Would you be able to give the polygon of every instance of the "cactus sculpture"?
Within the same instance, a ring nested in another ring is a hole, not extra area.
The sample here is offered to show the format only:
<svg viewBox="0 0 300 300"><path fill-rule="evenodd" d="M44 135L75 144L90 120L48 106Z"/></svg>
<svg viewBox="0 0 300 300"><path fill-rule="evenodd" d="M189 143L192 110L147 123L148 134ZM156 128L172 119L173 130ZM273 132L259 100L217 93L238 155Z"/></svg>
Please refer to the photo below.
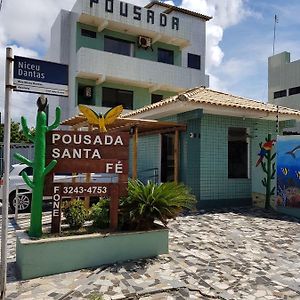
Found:
<svg viewBox="0 0 300 300"><path fill-rule="evenodd" d="M259 144L260 148L261 149L259 154L257 154L261 157L257 160L256 166L261 165L263 171L266 175L264 179L262 181L263 186L266 188L266 195L265 208L268 209L270 208L270 200L272 195L274 195L275 191L275 185L271 190L271 181L275 179L276 168L275 167L275 162L271 163L275 159L276 153L272 154L272 148L276 140L272 140L270 134L268 134L268 136L265 140L265 144L261 143ZM262 161L264 160L265 157L267 161Z"/></svg>
<svg viewBox="0 0 300 300"><path fill-rule="evenodd" d="M42 207L44 184L45 177L55 166L58 161L54 160L51 161L48 166L45 166L46 156L46 133L58 127L60 123L61 110L58 106L56 109L56 117L54 122L51 126L47 126L47 117L44 111L47 105L47 100L43 95L37 100L38 110L36 120L36 127L34 137L30 132L25 118L21 116L21 123L25 136L34 143L35 147L34 156L34 162L28 159L19 154L15 154L15 158L21 162L33 168L33 180L30 179L26 172L22 171L22 177L25 182L32 190L31 217L29 235L31 237L40 237L42 234Z"/></svg>

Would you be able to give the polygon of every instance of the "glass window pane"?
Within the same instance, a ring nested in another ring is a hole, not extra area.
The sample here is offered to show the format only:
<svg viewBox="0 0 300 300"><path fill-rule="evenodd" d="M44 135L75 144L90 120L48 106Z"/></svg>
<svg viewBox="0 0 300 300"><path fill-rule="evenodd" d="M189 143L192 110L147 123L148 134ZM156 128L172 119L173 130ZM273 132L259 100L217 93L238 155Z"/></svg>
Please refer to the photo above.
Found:
<svg viewBox="0 0 300 300"><path fill-rule="evenodd" d="M152 94L151 97L151 104L157 103L158 102L162 100L163 99L163 95L156 94Z"/></svg>
<svg viewBox="0 0 300 300"><path fill-rule="evenodd" d="M109 107L113 107L119 105L123 105L124 110L125 109L133 109L133 93L132 91L122 90L110 88L103 87L102 90L102 106Z"/></svg>
<svg viewBox="0 0 300 300"><path fill-rule="evenodd" d="M246 128L229 128L228 131L228 178L248 178L248 149L247 136L247 132Z"/></svg>
<svg viewBox="0 0 300 300"><path fill-rule="evenodd" d="M193 54L189 53L188 54L188 67L190 68L199 69L200 71L201 65L201 57L198 55Z"/></svg>
<svg viewBox="0 0 300 300"><path fill-rule="evenodd" d="M274 99L284 97L288 96L287 95L287 90L280 90L282 91L278 91L274 92Z"/></svg>
<svg viewBox="0 0 300 300"><path fill-rule="evenodd" d="M104 51L120 54L122 55L133 56L133 43L124 40L112 38L107 36L105 36L104 41Z"/></svg>
<svg viewBox="0 0 300 300"><path fill-rule="evenodd" d="M174 65L174 53L173 51L160 48L158 48L158 62L160 62Z"/></svg>
<svg viewBox="0 0 300 300"><path fill-rule="evenodd" d="M292 88L289 89L289 95L293 95L298 94L300 93L300 86Z"/></svg>
<svg viewBox="0 0 300 300"><path fill-rule="evenodd" d="M96 38L96 32L89 30L85 29L81 29L81 35L87 37L92 38Z"/></svg>
<svg viewBox="0 0 300 300"><path fill-rule="evenodd" d="M27 167L19 173L19 176L22 176L22 172L26 171L24 172L26 172L28 176L32 176L33 174L33 168L31 167Z"/></svg>

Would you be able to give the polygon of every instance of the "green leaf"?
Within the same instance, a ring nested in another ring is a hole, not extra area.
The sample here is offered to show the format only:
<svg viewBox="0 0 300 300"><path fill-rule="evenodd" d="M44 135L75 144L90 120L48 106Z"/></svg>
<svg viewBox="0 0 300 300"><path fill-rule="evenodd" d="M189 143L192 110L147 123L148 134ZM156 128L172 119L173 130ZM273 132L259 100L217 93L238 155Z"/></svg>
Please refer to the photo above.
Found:
<svg viewBox="0 0 300 300"><path fill-rule="evenodd" d="M196 200L195 196L191 195L188 189L183 184L167 183L156 184L150 181L145 184L137 180L130 180L128 184L128 196L121 201L121 213L124 219L131 220L131 223L135 222L138 226L134 229L148 229L154 226L154 220L160 220L165 225L168 219L174 218L185 208L195 208Z"/></svg>

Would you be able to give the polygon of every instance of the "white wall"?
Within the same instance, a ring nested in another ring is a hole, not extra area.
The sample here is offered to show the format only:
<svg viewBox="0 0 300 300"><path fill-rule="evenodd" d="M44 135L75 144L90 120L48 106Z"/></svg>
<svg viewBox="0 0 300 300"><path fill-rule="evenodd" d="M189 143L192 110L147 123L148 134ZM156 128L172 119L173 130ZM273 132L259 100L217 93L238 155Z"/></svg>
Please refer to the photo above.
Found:
<svg viewBox="0 0 300 300"><path fill-rule="evenodd" d="M300 86L300 60L290 62L290 52L283 52L268 58L268 73L269 77L268 82L268 98L270 103L272 103L300 110L300 94L288 96L288 89L295 87ZM282 97L274 99L274 92L281 90L287 90L287 97Z"/></svg>
<svg viewBox="0 0 300 300"><path fill-rule="evenodd" d="M105 12L105 1L101 0L90 9L90 0L77 0L71 12L65 11L61 11L51 29L51 40L48 55L48 59L62 63L69 64L69 98L59 97L59 101L53 99L50 109L50 115L54 115L54 108L58 101L63 110L62 119L66 119L72 116L76 113L76 90L75 79L78 74L85 69L92 74L102 74L108 77L119 78L123 76L125 80L137 81L136 85L141 86L139 81L148 81L149 86L157 84L170 88L174 87L173 91L178 91L182 89L186 89L208 84L208 77L205 73L205 20L179 12L174 11L168 14L168 26L162 28L159 24L159 14L166 9L156 5L151 8L155 13L155 24L147 24L146 19L147 9L142 7L142 21L133 20L133 5L128 3L128 17L122 17L119 13L120 1L114 0L114 14ZM83 18L89 22L94 22L93 26L99 26L106 18L109 22L109 29L116 27L129 26L128 28L133 31L125 32L136 36L144 32L153 33L153 36L161 36L161 41L178 44L188 42L188 46L182 50L182 67L175 66L134 58L115 55L118 61L125 60L126 65L132 66L127 69L125 73L119 67L123 65L105 57L113 54L104 53L100 51L88 49L76 51L76 38L77 22ZM187 53L197 54L201 56L201 71L187 68ZM172 17L177 17L181 20L179 30L172 29L171 23ZM95 58L100 60L94 64Z"/></svg>

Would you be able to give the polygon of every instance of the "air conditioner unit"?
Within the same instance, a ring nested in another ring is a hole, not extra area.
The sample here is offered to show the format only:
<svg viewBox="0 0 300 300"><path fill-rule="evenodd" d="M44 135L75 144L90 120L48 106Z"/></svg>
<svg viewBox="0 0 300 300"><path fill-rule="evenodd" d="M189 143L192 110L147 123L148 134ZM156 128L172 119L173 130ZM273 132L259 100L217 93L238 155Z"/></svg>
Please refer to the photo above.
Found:
<svg viewBox="0 0 300 300"><path fill-rule="evenodd" d="M139 36L138 39L138 46L145 49L151 48L152 50L152 38L144 36Z"/></svg>

